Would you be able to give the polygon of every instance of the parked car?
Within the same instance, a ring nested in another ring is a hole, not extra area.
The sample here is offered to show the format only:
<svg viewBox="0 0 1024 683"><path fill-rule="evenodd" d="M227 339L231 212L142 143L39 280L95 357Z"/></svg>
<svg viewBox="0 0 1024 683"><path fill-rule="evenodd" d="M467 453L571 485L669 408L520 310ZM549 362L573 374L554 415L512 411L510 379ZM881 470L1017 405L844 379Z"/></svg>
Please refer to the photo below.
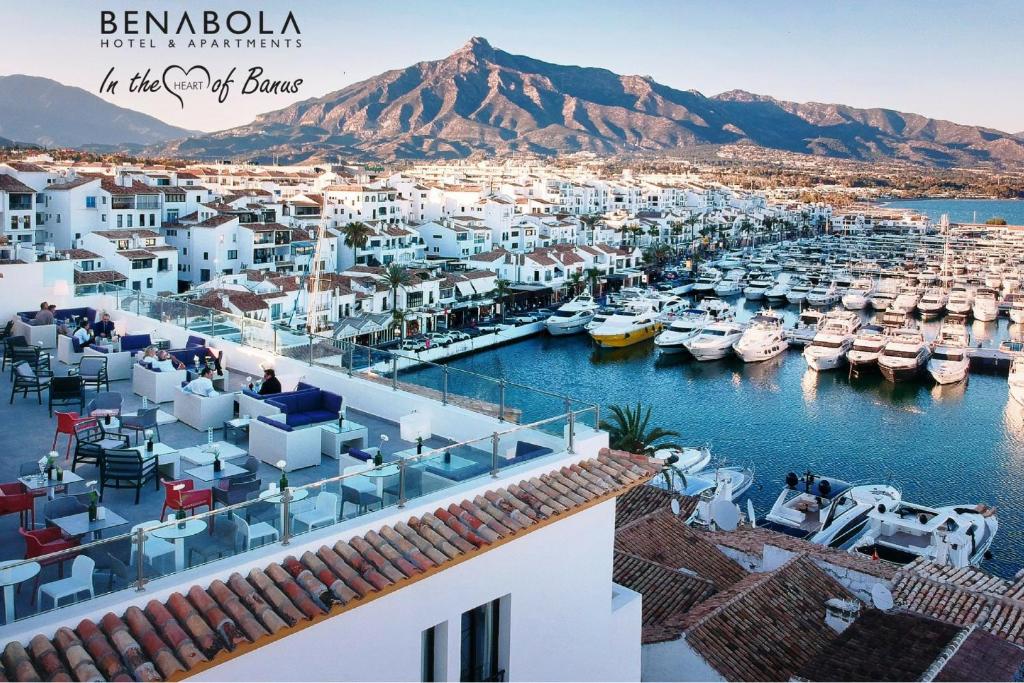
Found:
<svg viewBox="0 0 1024 683"><path fill-rule="evenodd" d="M431 346L438 346L436 345L444 346L449 344L454 340L447 334L439 332L431 332L425 336L430 340Z"/></svg>
<svg viewBox="0 0 1024 683"><path fill-rule="evenodd" d="M418 352L427 349L425 339L419 338L409 338L404 341L401 346L401 350Z"/></svg>
<svg viewBox="0 0 1024 683"><path fill-rule="evenodd" d="M458 330L447 330L446 334L452 338L453 342L464 341L470 339L470 335L464 331Z"/></svg>

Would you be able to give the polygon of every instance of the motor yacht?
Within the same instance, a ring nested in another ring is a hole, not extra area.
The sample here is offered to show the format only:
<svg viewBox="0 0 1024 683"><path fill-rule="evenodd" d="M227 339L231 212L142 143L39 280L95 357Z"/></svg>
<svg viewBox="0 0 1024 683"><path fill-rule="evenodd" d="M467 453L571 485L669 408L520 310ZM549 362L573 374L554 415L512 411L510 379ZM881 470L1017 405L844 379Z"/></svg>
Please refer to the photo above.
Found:
<svg viewBox="0 0 1024 683"><path fill-rule="evenodd" d="M732 351L732 345L739 340L746 326L731 320L721 320L710 324L706 327L696 336L684 343L686 347L696 360L701 361L715 360L723 358Z"/></svg>
<svg viewBox="0 0 1024 683"><path fill-rule="evenodd" d="M733 310L732 305L725 301L714 297L708 297L700 301L696 308L707 311L717 319L733 315Z"/></svg>
<svg viewBox="0 0 1024 683"><path fill-rule="evenodd" d="M989 552L998 528L998 520L994 509L983 505L933 507L904 503L895 509L891 506L877 506L869 513L863 534L851 544L851 551L899 565L907 564L920 557L934 563L961 569L981 562Z"/></svg>
<svg viewBox="0 0 1024 683"><path fill-rule="evenodd" d="M917 310L921 315L922 319L927 320L939 317L943 312L949 297L942 288L929 288L921 297L917 305Z"/></svg>
<svg viewBox="0 0 1024 683"><path fill-rule="evenodd" d="M928 372L938 384L951 384L961 381L967 377L970 361L967 352L969 341L968 331L962 316L949 316L944 322L937 337L933 343L931 356L927 363Z"/></svg>
<svg viewBox="0 0 1024 683"><path fill-rule="evenodd" d="M657 449L652 456L661 462L664 467L670 467L680 473L688 474L702 470L710 463L712 455L708 445L692 447L672 448Z"/></svg>
<svg viewBox="0 0 1024 683"><path fill-rule="evenodd" d="M834 282L820 283L809 291L806 296L806 303L811 306L820 307L828 307L833 305L838 302L840 298L840 294Z"/></svg>
<svg viewBox="0 0 1024 683"><path fill-rule="evenodd" d="M884 378L891 382L899 382L915 378L927 363L931 354L929 346L919 330L910 328L892 331L878 358L879 368Z"/></svg>
<svg viewBox="0 0 1024 683"><path fill-rule="evenodd" d="M896 297L892 303L891 307L898 311L908 314L915 310L920 300L920 293L915 289L903 289Z"/></svg>
<svg viewBox="0 0 1024 683"><path fill-rule="evenodd" d="M879 355L886 341L886 336L884 328L875 324L863 325L854 338L852 344L847 353L847 360L853 370L858 371L876 364Z"/></svg>
<svg viewBox="0 0 1024 683"><path fill-rule="evenodd" d="M737 296L741 293L743 288L742 281L742 271L732 271L716 284L713 291L716 296L721 297Z"/></svg>
<svg viewBox="0 0 1024 683"><path fill-rule="evenodd" d="M874 292L875 287L873 281L868 278L859 278L853 282L843 295L841 299L842 305L848 310L863 310L868 304L868 299Z"/></svg>
<svg viewBox="0 0 1024 683"><path fill-rule="evenodd" d="M694 283L691 293L698 295L709 295L714 293L715 287L722 278L721 273L714 269L701 271Z"/></svg>
<svg viewBox="0 0 1024 683"><path fill-rule="evenodd" d="M787 301L791 304L795 304L799 305L804 303L808 293L811 289L811 285L806 281L802 280L798 280L798 281L791 283L789 291L786 296Z"/></svg>
<svg viewBox="0 0 1024 683"><path fill-rule="evenodd" d="M607 319L616 313L619 309L612 307L606 307L596 310L594 316L590 322L585 325L585 329L589 332L599 327L607 321Z"/></svg>
<svg viewBox="0 0 1024 683"><path fill-rule="evenodd" d="M763 274L750 278L747 286L742 290L743 295L747 301L760 301L764 299L767 291L775 285L774 279L768 275Z"/></svg>
<svg viewBox="0 0 1024 683"><path fill-rule="evenodd" d="M545 326L549 334L556 336L570 335L584 331L587 324L593 320L598 307L597 302L588 294L582 294L558 308L552 315L545 320Z"/></svg>
<svg viewBox="0 0 1024 683"><path fill-rule="evenodd" d="M1009 392L1011 398L1023 407L1024 405L1024 356L1017 356L1012 360L1008 378Z"/></svg>
<svg viewBox="0 0 1024 683"><path fill-rule="evenodd" d="M818 476L808 471L801 477L792 472L787 474L784 487L761 526L832 547L840 547L857 537L867 522L869 513L880 505L888 509L899 508L902 494L894 487L881 484L854 485L841 480Z"/></svg>
<svg viewBox="0 0 1024 683"><path fill-rule="evenodd" d="M885 311L890 307L896 298L897 293L891 289L891 285L886 285L884 280L876 289L875 292L868 297L868 301L872 308L877 311Z"/></svg>
<svg viewBox="0 0 1024 683"><path fill-rule="evenodd" d="M791 290L787 283L779 282L773 285L772 287L765 291L764 296L765 300L771 305L787 304L787 296Z"/></svg>
<svg viewBox="0 0 1024 683"><path fill-rule="evenodd" d="M803 355L808 367L816 371L822 371L836 369L842 365L852 345L854 337L860 326L860 319L856 314L846 311L834 311L826 316L810 344L805 347Z"/></svg>
<svg viewBox="0 0 1024 683"><path fill-rule="evenodd" d="M787 331L786 336L791 345L803 347L812 341L825 317L823 312L812 309L807 309L802 311L794 328Z"/></svg>
<svg viewBox="0 0 1024 683"><path fill-rule="evenodd" d="M975 320L986 322L994 321L998 314L998 305L997 296L995 290L987 288L979 288L976 293L972 310Z"/></svg>
<svg viewBox="0 0 1024 683"><path fill-rule="evenodd" d="M1024 298L1019 293L1013 301L1008 312L1011 322L1018 324L1024 323Z"/></svg>
<svg viewBox="0 0 1024 683"><path fill-rule="evenodd" d="M686 351L685 342L697 335L702 330L716 318L708 310L698 309L690 309L680 313L674 320L655 337L654 343L663 353L668 354L682 353Z"/></svg>
<svg viewBox="0 0 1024 683"><path fill-rule="evenodd" d="M768 360L777 356L785 351L788 347L788 342L784 335L782 316L770 310L765 310L756 315L749 321L749 325L740 338L733 345L734 352L745 362L756 362Z"/></svg>
<svg viewBox="0 0 1024 683"><path fill-rule="evenodd" d="M974 296L972 291L963 285L954 285L951 289L947 300L946 309L949 314L967 315L971 313L974 301Z"/></svg>
<svg viewBox="0 0 1024 683"><path fill-rule="evenodd" d="M660 332L663 324L658 320L658 313L650 301L644 300L628 302L622 310L610 316L599 326L588 332L598 345L608 348L619 348L629 346L650 339Z"/></svg>

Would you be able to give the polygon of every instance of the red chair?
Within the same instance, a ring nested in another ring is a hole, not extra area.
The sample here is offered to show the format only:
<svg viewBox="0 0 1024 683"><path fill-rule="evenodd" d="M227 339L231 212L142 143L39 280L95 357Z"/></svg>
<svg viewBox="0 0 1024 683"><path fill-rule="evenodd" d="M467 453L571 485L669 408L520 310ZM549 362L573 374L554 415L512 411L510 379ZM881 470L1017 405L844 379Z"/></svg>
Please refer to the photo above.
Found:
<svg viewBox="0 0 1024 683"><path fill-rule="evenodd" d="M20 527L18 531L25 541L26 549L24 559L33 559L79 546L78 540L64 537L59 527L47 527L36 530L27 530ZM42 566L57 564L60 579L64 576L63 562L73 558L73 554L68 554L36 561ZM35 604L41 572L36 575L33 591L32 604Z"/></svg>
<svg viewBox="0 0 1024 683"><path fill-rule="evenodd" d="M191 480L160 480L165 490L165 500L161 514L161 520L165 519L167 510L184 510L188 513L193 514L195 509L206 505L209 511L213 509L213 497L211 489L194 489L195 482ZM177 485L184 485L181 490L173 490ZM213 519L211 516L211 532Z"/></svg>
<svg viewBox="0 0 1024 683"><path fill-rule="evenodd" d="M81 417L77 412L63 412L57 411L55 413L57 417L57 425L51 450L56 450L57 441L60 435L64 434L68 436L68 441L66 450L65 463L70 462L70 450L75 434L75 426L80 422L92 419L88 417Z"/></svg>
<svg viewBox="0 0 1024 683"><path fill-rule="evenodd" d="M19 513L19 522L21 527L34 528L35 524L34 517L34 504L35 496L29 491L25 485L19 482L0 484L0 515Z"/></svg>

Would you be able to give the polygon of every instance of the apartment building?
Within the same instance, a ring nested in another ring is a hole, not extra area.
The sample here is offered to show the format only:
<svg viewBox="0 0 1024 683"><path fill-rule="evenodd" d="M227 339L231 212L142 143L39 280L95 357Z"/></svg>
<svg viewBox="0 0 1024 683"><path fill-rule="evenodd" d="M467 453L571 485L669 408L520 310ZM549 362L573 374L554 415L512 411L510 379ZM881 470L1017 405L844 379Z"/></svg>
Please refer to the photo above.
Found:
<svg viewBox="0 0 1024 683"><path fill-rule="evenodd" d="M472 255L492 251L492 230L478 218L460 216L448 219L441 219L418 225L413 227L423 242L424 253L427 258L438 258L461 259Z"/></svg>
<svg viewBox="0 0 1024 683"><path fill-rule="evenodd" d="M125 275L130 288L149 294L178 292L178 251L175 246L167 244L162 233L149 229L121 229L89 232L81 240L84 249L100 256L111 270Z"/></svg>

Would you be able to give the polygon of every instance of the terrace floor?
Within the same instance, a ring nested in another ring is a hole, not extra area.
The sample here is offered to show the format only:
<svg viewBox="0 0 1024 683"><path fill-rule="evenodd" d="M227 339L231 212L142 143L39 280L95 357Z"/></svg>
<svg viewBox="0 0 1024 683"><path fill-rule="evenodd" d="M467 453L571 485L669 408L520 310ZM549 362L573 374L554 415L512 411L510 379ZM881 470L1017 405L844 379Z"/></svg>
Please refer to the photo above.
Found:
<svg viewBox="0 0 1024 683"><path fill-rule="evenodd" d="M32 393L25 399L19 394L10 405L11 383L9 369L0 376L0 482L17 482L21 463L36 463L51 450L57 421L49 416L44 392L41 406ZM125 519L128 523L104 532L105 539L127 533L132 525L159 520L164 500L163 486L157 491L151 482L143 488L139 505L134 503L135 489L106 489L102 505ZM201 533L184 540L187 567L239 552L234 526L227 514L216 515L215 533ZM97 559L97 574L93 575L96 595L129 586L123 573L112 580L110 571L103 571L108 551L130 567L132 579L137 571L128 540L117 543L108 543L87 554ZM379 435L386 434L390 439L383 450L388 454L415 446L401 439L398 424L350 409L348 416L368 428L368 445L378 446ZM18 532L18 514L0 515L0 561L22 559L26 545ZM176 449L206 444L208 435L176 421L160 427L161 441ZM339 461L324 455L321 465L288 473L289 485L299 486L339 476ZM25 581L15 594L16 619L32 615L38 610L32 603L34 581ZM279 527L279 506L259 501L246 510L251 522L264 521ZM123 412L130 414L142 406L141 397L133 394L130 380L111 382L110 390L123 395ZM99 479L98 467L81 464L76 471L85 480L68 486L68 495L86 492L86 482ZM152 563L147 559L144 565L146 576L151 578L174 570L174 557L162 556ZM261 462L258 473L264 490L269 483L279 481L280 470ZM42 584L58 578L58 565L43 566L39 575ZM36 529L44 525L46 497L39 497L35 507ZM425 442L425 448L437 448L450 444L447 440L434 437ZM62 465L68 437L61 434L56 446ZM342 514L345 519L362 514L353 504L343 506ZM235 385L228 388L238 390L243 372L229 373ZM293 504L293 514L311 506L313 496L304 503ZM55 361L53 368L55 375L66 375L66 367ZM214 483L196 480L195 488L210 488ZM395 505L395 498L385 493L384 505ZM338 492L340 485L333 482L324 489ZM173 403L160 405L165 412L173 412ZM239 438L238 446L247 451L247 441ZM72 564L69 560L64 565L66 577ZM221 430L215 430L215 440L222 440ZM242 462L245 455L230 461ZM95 393L86 393L86 402Z"/></svg>

